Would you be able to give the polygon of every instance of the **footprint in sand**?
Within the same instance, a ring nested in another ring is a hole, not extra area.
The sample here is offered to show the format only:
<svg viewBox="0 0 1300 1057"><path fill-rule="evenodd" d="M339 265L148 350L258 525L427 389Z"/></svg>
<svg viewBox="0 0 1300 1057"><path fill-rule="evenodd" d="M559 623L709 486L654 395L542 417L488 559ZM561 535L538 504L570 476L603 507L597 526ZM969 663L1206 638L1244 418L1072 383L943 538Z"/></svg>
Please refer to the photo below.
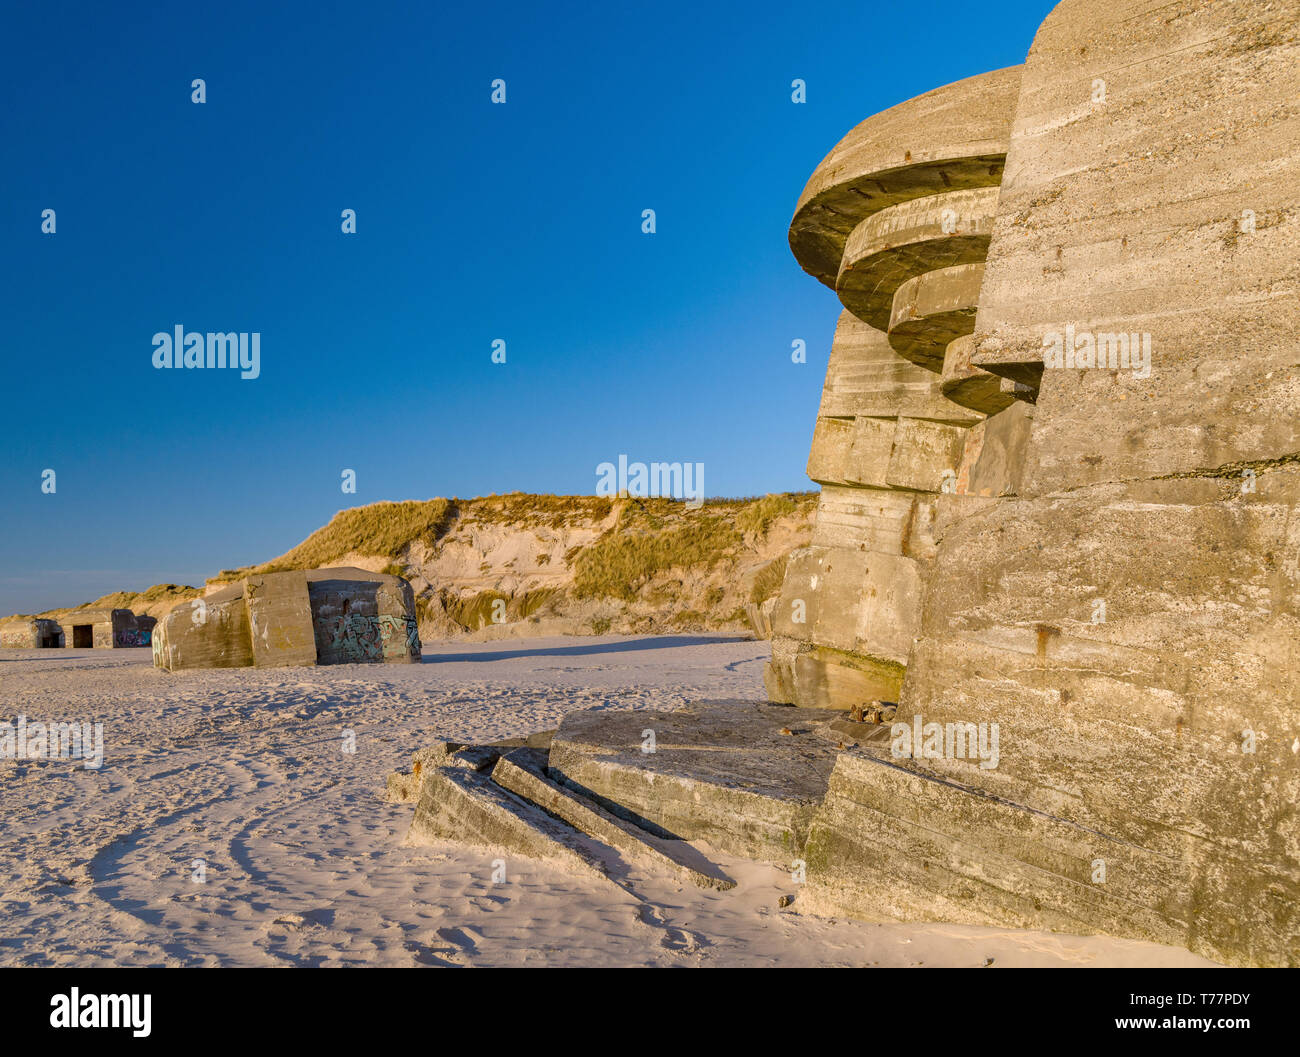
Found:
<svg viewBox="0 0 1300 1057"><path fill-rule="evenodd" d="M470 965L472 956L477 956L480 952L471 929L464 927L441 927L434 930L441 943L425 943L418 940L409 940L404 943L404 949L410 953L417 965L450 967Z"/></svg>
<svg viewBox="0 0 1300 1057"><path fill-rule="evenodd" d="M661 930L663 934L660 938L660 944L664 949L678 953L693 953L710 944L701 936L691 931L668 924L653 907L643 903L638 909L637 916L640 923L648 927Z"/></svg>

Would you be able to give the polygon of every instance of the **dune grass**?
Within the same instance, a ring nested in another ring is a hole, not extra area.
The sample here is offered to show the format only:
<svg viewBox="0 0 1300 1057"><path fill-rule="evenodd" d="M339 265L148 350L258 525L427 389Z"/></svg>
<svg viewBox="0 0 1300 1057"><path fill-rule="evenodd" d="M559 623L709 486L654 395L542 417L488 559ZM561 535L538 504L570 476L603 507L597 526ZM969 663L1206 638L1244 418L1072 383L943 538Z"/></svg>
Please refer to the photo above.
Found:
<svg viewBox="0 0 1300 1057"><path fill-rule="evenodd" d="M674 568L711 568L734 551L743 541L731 518L702 510L692 511L675 523L667 522L657 511L643 509L635 502L626 509L618 524L576 555L573 563L575 596L579 598L612 597L629 601L635 598L641 587L658 573Z"/></svg>
<svg viewBox="0 0 1300 1057"><path fill-rule="evenodd" d="M782 586L789 557L788 552L769 563L760 570L753 580L749 601L758 604L779 593Z"/></svg>
<svg viewBox="0 0 1300 1057"><path fill-rule="evenodd" d="M106 595L94 601L81 604L77 609L98 608L139 608L161 602L174 602L203 596L204 588L172 584L157 584L140 592L120 591Z"/></svg>
<svg viewBox="0 0 1300 1057"><path fill-rule="evenodd" d="M772 522L778 518L795 512L799 505L792 496L785 494L771 494L751 502L737 514L737 525L742 531L764 536Z"/></svg>
<svg viewBox="0 0 1300 1057"><path fill-rule="evenodd" d="M283 556L265 564L236 570L223 570L216 580L233 580L249 574L325 567L352 553L380 557L395 557L409 545L417 541L433 547L446 531L456 511L454 500L437 498L426 501L381 502L338 512L329 522Z"/></svg>

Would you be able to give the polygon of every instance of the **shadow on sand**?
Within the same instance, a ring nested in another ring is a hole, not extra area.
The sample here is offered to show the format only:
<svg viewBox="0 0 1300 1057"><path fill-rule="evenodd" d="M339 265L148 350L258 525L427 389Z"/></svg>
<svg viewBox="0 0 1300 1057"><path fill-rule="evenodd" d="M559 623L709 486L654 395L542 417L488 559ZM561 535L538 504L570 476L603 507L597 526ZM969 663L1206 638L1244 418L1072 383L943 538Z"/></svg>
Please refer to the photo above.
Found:
<svg viewBox="0 0 1300 1057"><path fill-rule="evenodd" d="M425 654L421 663L454 662L484 662L527 657L562 656L583 656L609 653L630 652L743 642L752 640L745 635L720 636L650 636L622 641L554 647L520 647L517 639L507 643L484 643L482 651L463 653L445 653Z"/></svg>

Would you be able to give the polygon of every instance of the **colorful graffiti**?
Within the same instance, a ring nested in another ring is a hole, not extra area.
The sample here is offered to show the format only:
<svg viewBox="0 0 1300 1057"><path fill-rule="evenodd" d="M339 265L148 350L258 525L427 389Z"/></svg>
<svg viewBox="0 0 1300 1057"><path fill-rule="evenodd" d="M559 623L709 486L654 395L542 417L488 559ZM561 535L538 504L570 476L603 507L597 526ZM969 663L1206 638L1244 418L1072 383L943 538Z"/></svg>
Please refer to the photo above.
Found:
<svg viewBox="0 0 1300 1057"><path fill-rule="evenodd" d="M114 636L114 645L118 648L150 647L152 639L152 630L125 629L117 631Z"/></svg>
<svg viewBox="0 0 1300 1057"><path fill-rule="evenodd" d="M419 657L420 647L417 622L413 618L388 615L372 616L357 614L346 614L337 616L317 617L314 621L319 664L348 663L374 663L401 656Z"/></svg>

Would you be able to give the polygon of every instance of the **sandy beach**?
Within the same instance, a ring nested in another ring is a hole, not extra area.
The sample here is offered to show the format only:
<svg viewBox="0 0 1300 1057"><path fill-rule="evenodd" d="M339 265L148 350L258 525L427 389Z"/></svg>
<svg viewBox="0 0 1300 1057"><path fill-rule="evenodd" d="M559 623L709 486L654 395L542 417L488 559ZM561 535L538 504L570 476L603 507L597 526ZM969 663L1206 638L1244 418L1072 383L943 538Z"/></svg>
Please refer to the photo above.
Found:
<svg viewBox="0 0 1300 1057"><path fill-rule="evenodd" d="M10 722L103 722L105 760L97 771L77 761L0 761L4 808L0 823L0 961L4 965L849 965L914 966L1209 965L1185 951L1122 940L929 924L881 925L817 918L778 908L778 898L796 889L777 868L713 856L740 884L730 892L705 891L635 874L628 889L521 858L508 863L505 883L492 883L492 852L467 847L403 848L412 807L382 801L385 776L434 735L480 742L550 728L572 709L663 708L703 697L762 697L760 675L769 645L743 638L685 637L570 639L426 645L423 664L164 673L151 667L148 650L0 652L0 715ZM347 731L355 735L355 753L343 752Z"/></svg>

